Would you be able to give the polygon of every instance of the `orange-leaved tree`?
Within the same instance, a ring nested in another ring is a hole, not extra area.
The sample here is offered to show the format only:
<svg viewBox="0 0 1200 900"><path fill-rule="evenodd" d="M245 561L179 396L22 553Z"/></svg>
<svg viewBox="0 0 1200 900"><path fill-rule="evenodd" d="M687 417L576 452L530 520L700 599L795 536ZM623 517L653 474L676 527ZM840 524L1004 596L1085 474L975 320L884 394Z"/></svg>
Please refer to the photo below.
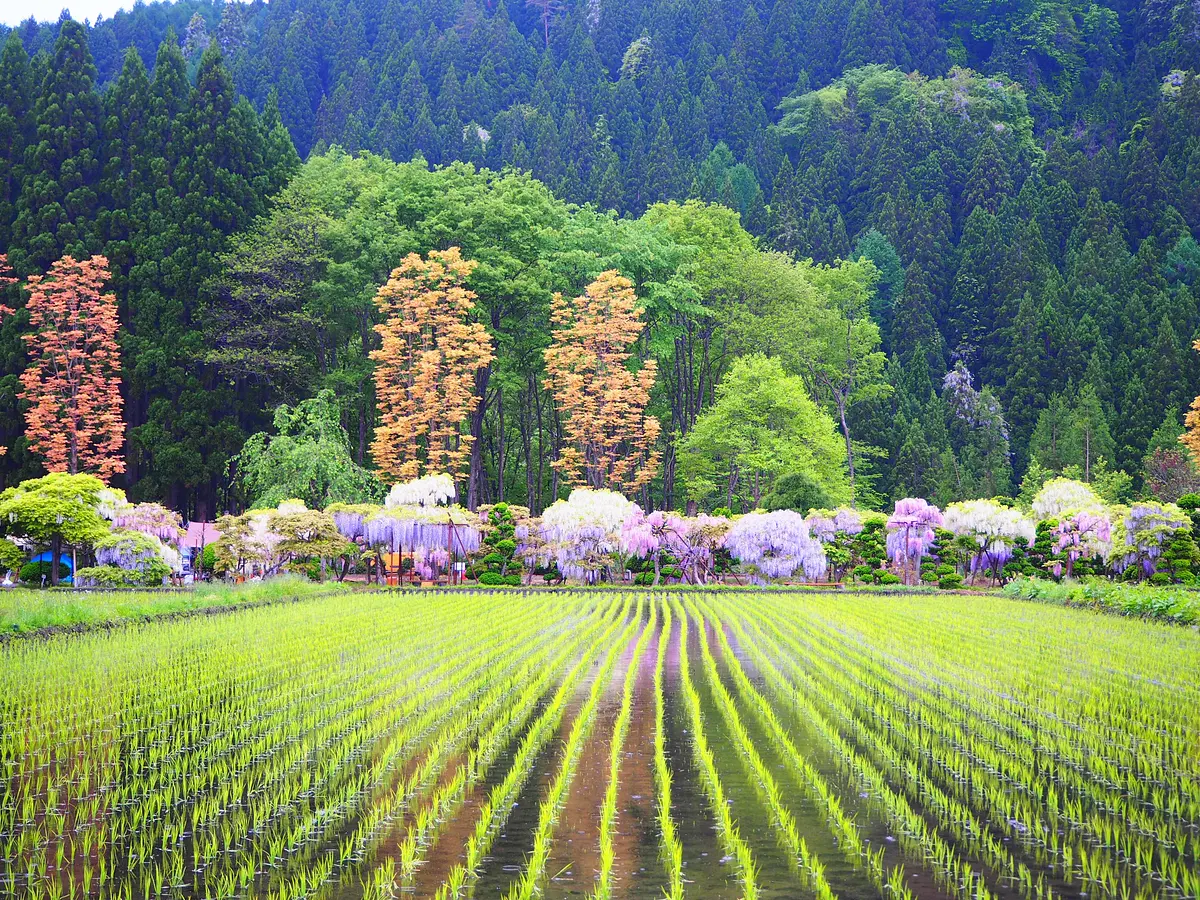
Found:
<svg viewBox="0 0 1200 900"><path fill-rule="evenodd" d="M479 402L474 390L475 374L493 360L493 340L482 324L468 321L476 295L463 286L477 263L463 259L457 246L444 251L431 251L426 260L414 253L406 257L376 294L375 303L385 320L374 329L382 338L382 346L370 354L376 365L374 373L379 420L371 450L380 474L408 481L424 473L447 473L457 478L469 457L472 437L462 427Z"/></svg>
<svg viewBox="0 0 1200 900"><path fill-rule="evenodd" d="M47 471L94 474L106 481L114 474L124 472L125 464L120 452L124 437L119 350L116 338L119 326L115 295L101 292L110 275L106 257L96 256L78 261L68 255L53 264L46 276L31 276L26 283L29 294L27 305L32 333L25 335L32 361L20 377L22 388L19 397L30 405L26 412L26 436L32 451L41 456Z"/></svg>
<svg viewBox="0 0 1200 900"><path fill-rule="evenodd" d="M1189 411L1185 417L1185 430L1179 439L1189 450L1194 460L1200 465L1200 395L1193 400ZM1193 348L1200 351L1200 340L1193 342Z"/></svg>
<svg viewBox="0 0 1200 900"><path fill-rule="evenodd" d="M9 287L18 281L12 274L12 268L8 263L6 254L0 254L0 296L2 296ZM13 314L14 309L0 302L0 322L9 315ZM7 453L7 447L0 446L0 457Z"/></svg>
<svg viewBox="0 0 1200 900"><path fill-rule="evenodd" d="M545 381L563 415L564 445L552 466L561 471L568 483L632 493L653 479L661 457L655 446L661 428L657 420L644 414L656 376L656 362L647 359L636 374L629 369L630 350L645 328L631 281L614 270L604 272L588 286L584 294L570 301L556 294L552 305L553 341L544 352L547 374Z"/></svg>

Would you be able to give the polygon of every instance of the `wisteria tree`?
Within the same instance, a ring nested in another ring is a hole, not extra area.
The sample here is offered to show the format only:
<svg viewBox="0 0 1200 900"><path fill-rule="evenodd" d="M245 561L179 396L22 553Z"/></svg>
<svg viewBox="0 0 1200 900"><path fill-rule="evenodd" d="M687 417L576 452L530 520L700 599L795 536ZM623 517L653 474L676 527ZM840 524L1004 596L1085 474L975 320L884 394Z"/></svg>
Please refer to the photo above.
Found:
<svg viewBox="0 0 1200 900"><path fill-rule="evenodd" d="M635 505L633 510L622 524L620 539L620 544L623 551L630 556L651 558L654 565L654 576L653 585L657 586L661 579L661 564L662 552L671 542L672 537L678 532L686 530L686 522L678 516L657 510L646 514Z"/></svg>
<svg viewBox="0 0 1200 900"><path fill-rule="evenodd" d="M1175 532L1191 525L1188 516L1178 507L1173 504L1162 504L1151 502L1139 502L1126 509L1114 508L1114 523L1109 563L1113 570L1120 574L1135 566L1140 567L1139 577L1149 577L1155 574L1159 560Z"/></svg>
<svg viewBox="0 0 1200 900"><path fill-rule="evenodd" d="M1046 482L1035 496L1032 503L1032 510L1037 519L1043 521L1060 518L1063 514L1080 510L1103 510L1105 505L1099 496L1088 484L1068 478L1055 478Z"/></svg>
<svg viewBox="0 0 1200 900"><path fill-rule="evenodd" d="M590 584L598 582L602 576L619 566L623 576L622 528L638 507L623 495L609 490L575 489L566 500L559 500L546 509L542 516L539 539L542 545L541 553L553 560L563 577L576 578Z"/></svg>
<svg viewBox="0 0 1200 900"><path fill-rule="evenodd" d="M944 513L944 528L975 547L974 552L968 564L973 583L980 572L989 572L992 579L998 582L1002 580L1004 566L1012 557L1018 541L1031 544L1035 537L1035 524L1018 510L985 499L966 501L949 505Z"/></svg>
<svg viewBox="0 0 1200 900"><path fill-rule="evenodd" d="M929 551L935 540L935 528L943 526L943 515L938 508L919 498L905 498L897 502L894 511L887 521L887 535L886 544L888 556L900 570L900 577L908 584L915 584L919 577L921 560Z"/></svg>
<svg viewBox="0 0 1200 900"><path fill-rule="evenodd" d="M115 528L139 532L156 538L164 542L178 546L184 534L182 518L179 514L156 503L140 503L135 505L127 504L115 510L112 521Z"/></svg>
<svg viewBox="0 0 1200 900"><path fill-rule="evenodd" d="M1051 530L1054 540L1054 550L1056 555L1064 558L1051 561L1050 568L1055 577L1072 577L1078 560L1082 558L1103 558L1111 552L1112 542L1112 523L1107 510L1085 508L1062 514Z"/></svg>
<svg viewBox="0 0 1200 900"><path fill-rule="evenodd" d="M856 508L841 507L835 510L817 509L811 510L806 518L811 534L825 545L825 552L830 569L831 580L842 581L854 558L853 551L853 538L863 531L864 523L862 515Z"/></svg>
<svg viewBox="0 0 1200 900"><path fill-rule="evenodd" d="M180 570L181 559L177 550L152 535L133 530L117 530L96 542L95 549L97 567L80 569L77 575L77 584L119 584L153 586L162 584L169 575Z"/></svg>
<svg viewBox="0 0 1200 900"><path fill-rule="evenodd" d="M725 538L724 545L739 562L751 569L757 580L768 578L788 578L802 570L806 581L818 581L826 574L827 563L823 544L811 535L803 517L795 511L783 510L767 513L753 512L736 519Z"/></svg>

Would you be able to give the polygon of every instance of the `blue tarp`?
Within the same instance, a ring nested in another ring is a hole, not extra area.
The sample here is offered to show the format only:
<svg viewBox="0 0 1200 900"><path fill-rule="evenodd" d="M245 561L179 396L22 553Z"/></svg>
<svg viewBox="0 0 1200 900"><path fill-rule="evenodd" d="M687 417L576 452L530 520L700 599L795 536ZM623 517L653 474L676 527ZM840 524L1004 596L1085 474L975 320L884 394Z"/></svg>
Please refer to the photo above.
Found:
<svg viewBox="0 0 1200 900"><path fill-rule="evenodd" d="M69 584L72 580L71 573L73 573L72 562L71 556L64 554L60 554L59 564L60 568L60 582ZM31 561L35 563L42 562L51 563L53 558L51 552L44 552L33 557Z"/></svg>

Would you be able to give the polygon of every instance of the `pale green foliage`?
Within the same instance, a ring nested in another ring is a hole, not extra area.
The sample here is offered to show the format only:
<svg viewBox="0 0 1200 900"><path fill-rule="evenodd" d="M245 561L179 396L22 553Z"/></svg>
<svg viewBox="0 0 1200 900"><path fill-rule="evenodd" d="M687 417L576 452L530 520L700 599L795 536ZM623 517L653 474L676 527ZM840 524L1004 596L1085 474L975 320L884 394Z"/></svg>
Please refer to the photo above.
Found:
<svg viewBox="0 0 1200 900"><path fill-rule="evenodd" d="M41 478L28 480L0 494L0 525L11 534L26 537L39 543L47 543L57 538L71 544L91 544L108 534L108 526L97 510L104 484L95 476L81 474L53 473Z"/></svg>
<svg viewBox="0 0 1200 900"><path fill-rule="evenodd" d="M717 401L698 420L680 448L680 468L690 497L702 502L733 507L735 500L753 509L780 476L802 472L820 486L834 504L851 499L843 463L843 450L832 419L809 396L802 378L786 374L779 360L755 354L738 360L717 388Z"/></svg>
<svg viewBox="0 0 1200 900"><path fill-rule="evenodd" d="M333 391L325 390L293 407L283 404L276 409L274 420L276 434L258 433L249 438L230 466L254 508L274 507L287 498L299 498L311 507L322 507L334 502L353 503L379 500L384 490L371 473L353 462L347 433L341 426L337 402Z"/></svg>

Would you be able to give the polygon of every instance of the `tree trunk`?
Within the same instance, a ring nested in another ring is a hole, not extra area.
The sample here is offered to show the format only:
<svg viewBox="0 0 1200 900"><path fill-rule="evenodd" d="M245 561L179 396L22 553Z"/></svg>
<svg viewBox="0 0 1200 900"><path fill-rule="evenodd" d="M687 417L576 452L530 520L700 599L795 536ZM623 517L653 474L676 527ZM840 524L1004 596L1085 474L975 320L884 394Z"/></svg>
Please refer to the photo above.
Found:
<svg viewBox="0 0 1200 900"><path fill-rule="evenodd" d="M61 536L56 534L51 539L51 582L52 586L58 586L60 578L59 563L61 553L62 541Z"/></svg>
<svg viewBox="0 0 1200 900"><path fill-rule="evenodd" d="M846 399L839 395L836 400L840 423L845 442L848 466L848 473L851 491L851 506L856 507L857 500L855 484L855 466L852 442L846 415Z"/></svg>
<svg viewBox="0 0 1200 900"><path fill-rule="evenodd" d="M482 489L482 481L484 477L482 451L482 439L484 420L489 402L488 389L492 367L489 365L477 371L475 378L475 394L479 399L475 410L471 418L470 432L473 438L470 457L466 506L473 511L479 506Z"/></svg>

